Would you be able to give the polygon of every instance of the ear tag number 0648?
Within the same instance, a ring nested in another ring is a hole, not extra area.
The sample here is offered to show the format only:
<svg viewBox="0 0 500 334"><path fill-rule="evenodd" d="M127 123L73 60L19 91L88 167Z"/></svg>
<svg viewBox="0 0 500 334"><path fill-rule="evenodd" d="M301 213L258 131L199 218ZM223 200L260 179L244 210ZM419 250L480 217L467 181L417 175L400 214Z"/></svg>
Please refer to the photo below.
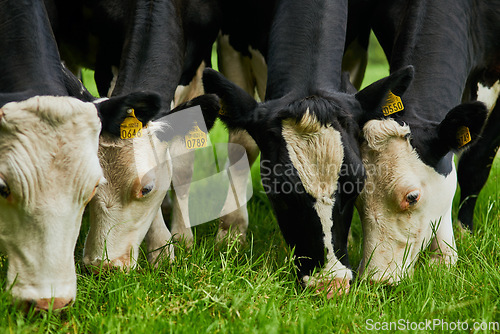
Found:
<svg viewBox="0 0 500 334"><path fill-rule="evenodd" d="M196 122L193 128L185 137L186 147L187 149L191 149L202 148L207 146L207 134L201 130L198 126Z"/></svg>
<svg viewBox="0 0 500 334"><path fill-rule="evenodd" d="M142 137L142 128L143 130L142 122L137 119L134 112L133 108L127 110L128 115L129 114L121 124L120 127L120 135L121 139L130 139Z"/></svg>

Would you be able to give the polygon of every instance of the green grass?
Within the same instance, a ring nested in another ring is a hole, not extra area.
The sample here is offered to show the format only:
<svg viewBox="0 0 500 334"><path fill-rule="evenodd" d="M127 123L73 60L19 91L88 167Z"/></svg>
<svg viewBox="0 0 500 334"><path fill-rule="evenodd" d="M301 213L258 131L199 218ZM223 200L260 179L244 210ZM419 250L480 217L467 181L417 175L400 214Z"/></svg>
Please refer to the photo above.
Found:
<svg viewBox="0 0 500 334"><path fill-rule="evenodd" d="M331 299L300 287L295 278L291 252L286 245L259 182L258 165L253 165L254 195L249 203L250 223L247 246L229 245L222 249L216 249L213 240L216 230L216 222L195 227L196 241L192 249L186 250L180 247L173 264L163 264L157 269L151 269L142 257L138 270L129 273L113 272L102 275L90 275L79 266L85 234L88 228L85 222L76 250L78 281L78 295L74 306L63 313L24 314L13 306L7 292L0 292L0 333L256 333L365 333L370 322L421 322L426 320L441 319L448 322L467 321L471 327L474 321L500 321L500 270L500 225L500 162L497 158L486 188L481 193L476 209L476 234L458 240L459 261L455 267L447 269L430 266L425 252L417 263L414 276L395 287L362 283L353 287L348 295ZM357 267L361 254L361 228L357 216L353 222L353 242L349 248L353 268ZM367 78L371 81L387 74L387 65L371 61ZM225 142L228 135L220 124L211 132L212 142ZM7 267L7 257L0 257L0 283L4 286Z"/></svg>

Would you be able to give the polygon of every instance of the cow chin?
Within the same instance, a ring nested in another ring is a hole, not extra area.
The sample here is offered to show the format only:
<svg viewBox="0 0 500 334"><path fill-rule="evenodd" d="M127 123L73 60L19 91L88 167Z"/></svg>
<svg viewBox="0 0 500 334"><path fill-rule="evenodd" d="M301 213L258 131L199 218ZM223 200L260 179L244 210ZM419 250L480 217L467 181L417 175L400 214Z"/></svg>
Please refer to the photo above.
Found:
<svg viewBox="0 0 500 334"><path fill-rule="evenodd" d="M79 220L70 225L69 222L73 220L63 220L64 224L53 224L48 233L41 236L43 240L41 246L36 242L21 248L12 243L5 245L9 255L9 263L7 275L7 288L11 288L12 297L21 303L25 308L33 306L38 310L57 309L67 306L76 298L76 276L73 253L80 225ZM62 234L57 234L53 230L64 230L64 226L71 226L72 231Z"/></svg>

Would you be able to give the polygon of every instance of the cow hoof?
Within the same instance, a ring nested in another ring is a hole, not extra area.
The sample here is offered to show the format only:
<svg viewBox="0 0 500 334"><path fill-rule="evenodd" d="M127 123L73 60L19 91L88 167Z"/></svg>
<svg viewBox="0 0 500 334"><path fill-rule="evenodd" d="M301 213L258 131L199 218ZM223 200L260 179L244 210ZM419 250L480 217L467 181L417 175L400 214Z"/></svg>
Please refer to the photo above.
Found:
<svg viewBox="0 0 500 334"><path fill-rule="evenodd" d="M432 255L429 261L430 265L435 266L443 266L450 267L454 265L457 261L457 255L455 254L451 255L443 254L434 254L436 255Z"/></svg>
<svg viewBox="0 0 500 334"><path fill-rule="evenodd" d="M331 299L335 296L340 296L345 295L349 292L350 286L350 281L346 279L342 278L335 278L328 281L322 281L317 284L315 288L317 293L323 294L325 290L327 293L327 299Z"/></svg>
<svg viewBox="0 0 500 334"><path fill-rule="evenodd" d="M219 245L232 244L236 242L241 245L245 244L246 240L246 235L238 230L236 228L233 232L232 230L219 229L215 237L215 241L217 245Z"/></svg>
<svg viewBox="0 0 500 334"><path fill-rule="evenodd" d="M459 221L458 222L457 235L458 239L463 240L468 238L472 235L472 231L466 227Z"/></svg>

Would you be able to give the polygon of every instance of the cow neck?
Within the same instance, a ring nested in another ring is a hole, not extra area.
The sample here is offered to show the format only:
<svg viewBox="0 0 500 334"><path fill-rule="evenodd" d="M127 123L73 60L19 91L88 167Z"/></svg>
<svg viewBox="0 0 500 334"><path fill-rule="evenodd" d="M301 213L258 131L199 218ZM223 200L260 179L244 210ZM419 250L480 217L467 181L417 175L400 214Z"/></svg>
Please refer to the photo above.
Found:
<svg viewBox="0 0 500 334"><path fill-rule="evenodd" d="M280 98L291 92L304 96L312 95L317 91L340 91L341 65L344 48L347 19L347 1L329 1L323 0L305 1L295 0L293 1L282 1L278 6L270 34L268 58L268 80L266 94L267 100Z"/></svg>
<svg viewBox="0 0 500 334"><path fill-rule="evenodd" d="M17 93L12 95L11 101L28 98L35 95L67 95L64 83L64 79L56 43L49 23L43 1L30 2L15 0L3 2L0 12L0 60L0 92L5 93ZM2 99L2 103L10 102Z"/></svg>
<svg viewBox="0 0 500 334"><path fill-rule="evenodd" d="M126 94L139 90L148 90L160 92L162 96L162 104L168 106L172 100L181 75L184 53L184 42L182 30L182 22L174 1L153 1L138 0L134 11L126 24L127 28L124 47L116 84L112 95L117 96Z"/></svg>
<svg viewBox="0 0 500 334"><path fill-rule="evenodd" d="M453 107L461 103L462 96L471 66L468 43L469 35L469 27L466 26L468 9L457 2L450 3L446 10L440 9L438 5L425 1L414 2L407 9L406 14L399 28L400 32L395 40L390 63L391 72L410 64L415 67L415 78L409 88L404 95L404 104L407 111L399 119L409 124L429 121L439 123Z"/></svg>

